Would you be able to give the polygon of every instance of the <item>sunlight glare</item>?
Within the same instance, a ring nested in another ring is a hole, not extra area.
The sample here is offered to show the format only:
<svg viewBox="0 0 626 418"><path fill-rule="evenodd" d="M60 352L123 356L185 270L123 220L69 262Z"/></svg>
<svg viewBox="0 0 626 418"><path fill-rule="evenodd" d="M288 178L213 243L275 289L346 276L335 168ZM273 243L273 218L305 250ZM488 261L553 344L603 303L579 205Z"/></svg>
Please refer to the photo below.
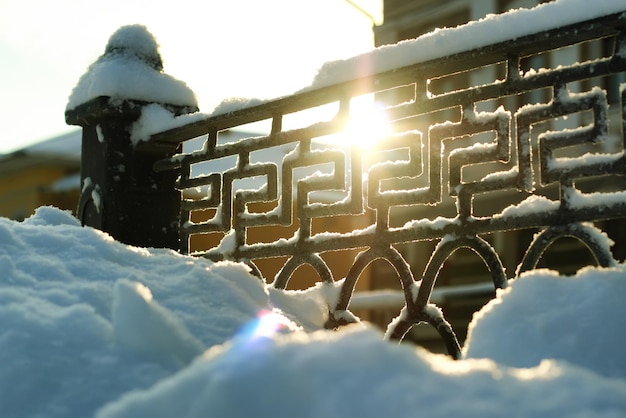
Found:
<svg viewBox="0 0 626 418"><path fill-rule="evenodd" d="M373 148L390 134L391 129L389 121L385 114L382 110L382 106L373 101L355 101L352 106L351 114L346 126L344 136L350 144L366 149Z"/></svg>

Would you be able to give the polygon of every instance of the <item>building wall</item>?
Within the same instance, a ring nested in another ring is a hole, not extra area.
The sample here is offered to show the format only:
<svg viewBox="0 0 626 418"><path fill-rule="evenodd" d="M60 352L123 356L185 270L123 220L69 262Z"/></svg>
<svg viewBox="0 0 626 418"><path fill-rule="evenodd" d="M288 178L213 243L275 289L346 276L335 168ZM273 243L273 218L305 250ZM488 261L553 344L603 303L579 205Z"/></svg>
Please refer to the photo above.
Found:
<svg viewBox="0 0 626 418"><path fill-rule="evenodd" d="M50 185L68 175L68 169L63 167L56 167L52 165L26 165L19 169L0 175L0 216L16 219L23 219L31 215L37 207L44 205L53 205L63 209L75 211L78 199L78 190L56 193L50 189Z"/></svg>

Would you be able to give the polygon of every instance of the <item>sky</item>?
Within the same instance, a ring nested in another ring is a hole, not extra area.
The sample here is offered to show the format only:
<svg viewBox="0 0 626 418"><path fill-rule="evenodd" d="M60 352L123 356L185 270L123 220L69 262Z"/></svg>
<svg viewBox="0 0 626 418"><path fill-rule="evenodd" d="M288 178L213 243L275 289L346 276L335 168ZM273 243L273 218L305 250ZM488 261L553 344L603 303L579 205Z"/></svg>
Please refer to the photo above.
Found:
<svg viewBox="0 0 626 418"><path fill-rule="evenodd" d="M3 0L0 4L0 72L0 153L6 153L71 130L64 122L64 112L69 94L89 65L101 55L109 37L120 26L138 23L146 25L160 44L165 72L187 83L198 96L201 111L209 112L224 99L235 97L252 97L268 99L291 93L309 85L320 67L327 61L348 58L373 48L372 20L344 0L309 0L305 1L273 0L261 1L249 0L210 2L195 0L185 1L182 7L172 7L172 2L135 0L60 0L52 2L43 0ZM358 5L380 21L382 0L356 0Z"/></svg>

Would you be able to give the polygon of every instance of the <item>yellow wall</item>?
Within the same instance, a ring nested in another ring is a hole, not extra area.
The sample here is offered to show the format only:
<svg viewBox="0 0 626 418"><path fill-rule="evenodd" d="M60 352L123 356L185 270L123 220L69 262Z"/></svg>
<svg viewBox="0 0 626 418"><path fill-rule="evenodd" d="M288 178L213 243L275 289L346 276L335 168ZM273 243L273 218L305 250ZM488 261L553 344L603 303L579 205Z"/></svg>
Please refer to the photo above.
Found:
<svg viewBox="0 0 626 418"><path fill-rule="evenodd" d="M56 181L68 175L68 170L60 167L41 166L37 167L28 167L21 170L0 176L0 216L16 219L27 217L32 214L37 207L44 205L54 205L64 209L75 209L77 202L77 191L62 194L50 193L47 189Z"/></svg>

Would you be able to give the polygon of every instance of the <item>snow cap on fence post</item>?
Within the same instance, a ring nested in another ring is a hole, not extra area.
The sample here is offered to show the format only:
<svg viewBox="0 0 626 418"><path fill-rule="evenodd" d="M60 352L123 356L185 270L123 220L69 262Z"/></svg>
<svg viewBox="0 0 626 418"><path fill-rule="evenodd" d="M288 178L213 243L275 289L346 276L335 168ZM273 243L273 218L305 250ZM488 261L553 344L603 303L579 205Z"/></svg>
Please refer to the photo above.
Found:
<svg viewBox="0 0 626 418"><path fill-rule="evenodd" d="M82 127L81 176L82 187L78 210L78 216L82 224L103 230L119 241L137 246L179 249L180 192L175 188L176 173L156 173L152 167L157 160L170 157L180 150L181 145L177 143L146 141L134 145L130 138L132 125L140 117L142 108L156 102L177 116L198 111L195 95L183 82L163 73L163 65L156 40L143 25L122 26L111 36L103 54L88 69L71 92L65 112L66 123Z"/></svg>

